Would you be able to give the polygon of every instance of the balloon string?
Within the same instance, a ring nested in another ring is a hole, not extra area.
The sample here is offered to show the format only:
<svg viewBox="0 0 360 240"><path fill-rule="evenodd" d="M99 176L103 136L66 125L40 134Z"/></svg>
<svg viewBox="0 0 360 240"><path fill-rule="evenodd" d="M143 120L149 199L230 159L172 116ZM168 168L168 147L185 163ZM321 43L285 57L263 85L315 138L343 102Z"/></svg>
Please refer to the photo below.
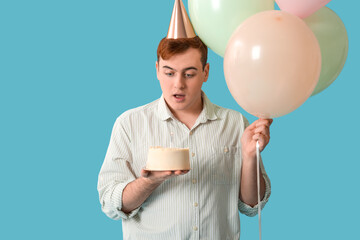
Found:
<svg viewBox="0 0 360 240"><path fill-rule="evenodd" d="M259 143L257 140L256 144L256 148L257 162L257 188L258 204L258 208L259 226L259 239L261 240L261 214L260 197L260 156Z"/></svg>

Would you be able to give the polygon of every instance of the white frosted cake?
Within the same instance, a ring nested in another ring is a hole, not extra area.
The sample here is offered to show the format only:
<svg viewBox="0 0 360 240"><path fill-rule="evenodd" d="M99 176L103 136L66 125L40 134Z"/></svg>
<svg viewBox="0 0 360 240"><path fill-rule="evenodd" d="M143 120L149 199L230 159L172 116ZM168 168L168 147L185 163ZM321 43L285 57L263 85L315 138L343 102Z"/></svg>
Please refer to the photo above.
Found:
<svg viewBox="0 0 360 240"><path fill-rule="evenodd" d="M150 147L148 153L148 157L146 167L147 170L159 171L174 170L190 170L189 152L189 148L172 148L154 147Z"/></svg>

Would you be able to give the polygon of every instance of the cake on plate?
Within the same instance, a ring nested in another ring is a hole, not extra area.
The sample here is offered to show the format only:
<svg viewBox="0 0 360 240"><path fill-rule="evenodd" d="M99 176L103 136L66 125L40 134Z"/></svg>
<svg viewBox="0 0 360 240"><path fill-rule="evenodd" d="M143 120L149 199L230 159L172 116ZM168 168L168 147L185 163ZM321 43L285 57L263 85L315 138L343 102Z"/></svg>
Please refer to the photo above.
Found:
<svg viewBox="0 0 360 240"><path fill-rule="evenodd" d="M146 170L155 171L159 171L190 170L189 152L189 148L172 148L154 147L150 147L148 153L148 157L146 166Z"/></svg>

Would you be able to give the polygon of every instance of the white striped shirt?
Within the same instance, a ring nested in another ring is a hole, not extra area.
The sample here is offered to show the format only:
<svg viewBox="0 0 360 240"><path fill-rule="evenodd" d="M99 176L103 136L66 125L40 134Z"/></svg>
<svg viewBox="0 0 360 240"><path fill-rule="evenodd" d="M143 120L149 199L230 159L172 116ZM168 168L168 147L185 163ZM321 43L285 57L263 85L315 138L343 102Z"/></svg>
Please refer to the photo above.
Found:
<svg viewBox="0 0 360 240"><path fill-rule="evenodd" d="M212 104L203 92L203 109L192 129L188 129L186 125L177 120L167 106L163 97L149 104L127 111L118 117L114 125L108 149L99 175L98 184L99 197L103 212L112 219L122 219L124 240L142 239L151 240L172 239L187 239L232 240L240 238L240 224L239 211L249 216L256 216L258 205L252 208L239 200L239 194L241 167L241 144L240 139L244 130L249 124L246 118L238 112ZM191 170L187 174L171 178L162 183L147 199L140 207L127 214L121 211L122 205L122 193L126 185L140 176L140 171L146 164L148 150L150 146L155 146L189 148ZM264 207L270 195L270 181L266 174L263 165L261 166L266 185L265 196L260 205Z"/></svg>

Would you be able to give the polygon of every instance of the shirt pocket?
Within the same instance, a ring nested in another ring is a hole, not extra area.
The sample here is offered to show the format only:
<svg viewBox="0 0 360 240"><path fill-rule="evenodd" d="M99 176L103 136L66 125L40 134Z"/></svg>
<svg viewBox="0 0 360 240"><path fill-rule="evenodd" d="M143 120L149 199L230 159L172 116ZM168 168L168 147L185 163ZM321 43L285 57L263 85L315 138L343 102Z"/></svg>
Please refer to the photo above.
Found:
<svg viewBox="0 0 360 240"><path fill-rule="evenodd" d="M211 164L210 171L211 179L214 184L233 184L237 182L237 178L238 174L237 175L238 168L240 161L240 148L232 146L223 146L219 147L214 147L212 151Z"/></svg>

